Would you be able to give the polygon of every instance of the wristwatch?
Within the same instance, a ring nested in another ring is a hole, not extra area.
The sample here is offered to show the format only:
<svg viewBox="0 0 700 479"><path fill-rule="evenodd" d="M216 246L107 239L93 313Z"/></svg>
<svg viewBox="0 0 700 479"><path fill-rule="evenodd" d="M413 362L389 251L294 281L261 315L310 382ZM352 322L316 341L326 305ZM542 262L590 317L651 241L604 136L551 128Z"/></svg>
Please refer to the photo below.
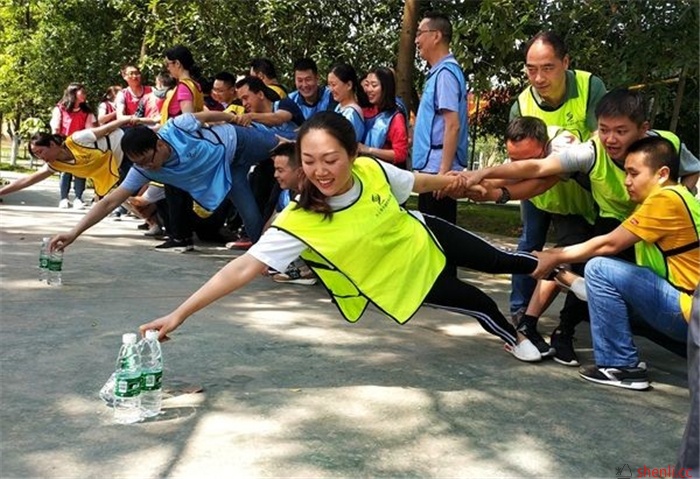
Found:
<svg viewBox="0 0 700 479"><path fill-rule="evenodd" d="M505 187L500 187L501 193L500 197L494 202L497 204L504 204L511 200L511 195L509 190Z"/></svg>

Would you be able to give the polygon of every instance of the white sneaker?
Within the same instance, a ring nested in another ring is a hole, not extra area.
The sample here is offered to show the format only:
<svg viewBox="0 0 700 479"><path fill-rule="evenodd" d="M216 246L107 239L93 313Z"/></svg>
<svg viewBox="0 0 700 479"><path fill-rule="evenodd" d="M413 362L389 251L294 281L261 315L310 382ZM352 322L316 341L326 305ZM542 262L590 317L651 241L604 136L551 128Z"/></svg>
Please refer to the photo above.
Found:
<svg viewBox="0 0 700 479"><path fill-rule="evenodd" d="M542 355L535 345L530 340L526 339L513 346L506 344L504 345L504 349L518 359L525 362L537 362L542 359Z"/></svg>
<svg viewBox="0 0 700 479"><path fill-rule="evenodd" d="M73 209L77 210L81 210L85 208L85 204L84 203L81 199L77 198L76 198L73 203Z"/></svg>
<svg viewBox="0 0 700 479"><path fill-rule="evenodd" d="M70 204L68 199L61 199L57 208L64 209L70 208Z"/></svg>

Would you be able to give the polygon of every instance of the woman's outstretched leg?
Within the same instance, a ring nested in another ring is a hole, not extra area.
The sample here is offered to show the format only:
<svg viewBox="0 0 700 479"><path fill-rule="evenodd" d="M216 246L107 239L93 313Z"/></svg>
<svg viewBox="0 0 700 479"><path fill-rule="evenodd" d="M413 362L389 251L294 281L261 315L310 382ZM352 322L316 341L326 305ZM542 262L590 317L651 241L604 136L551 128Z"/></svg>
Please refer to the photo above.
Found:
<svg viewBox="0 0 700 479"><path fill-rule="evenodd" d="M426 223L444 250L448 264L464 267L478 271L495 274L500 273L531 274L537 267L537 258L530 253L519 251L508 251L494 246L482 238L467 230L436 217L428 215L424 215Z"/></svg>

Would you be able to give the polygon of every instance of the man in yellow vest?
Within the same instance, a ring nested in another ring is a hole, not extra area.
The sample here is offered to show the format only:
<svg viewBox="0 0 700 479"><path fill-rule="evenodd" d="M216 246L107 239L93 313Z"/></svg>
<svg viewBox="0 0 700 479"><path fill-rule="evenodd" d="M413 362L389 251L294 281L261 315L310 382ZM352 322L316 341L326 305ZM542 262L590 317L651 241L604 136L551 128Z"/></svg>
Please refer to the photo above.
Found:
<svg viewBox="0 0 700 479"><path fill-rule="evenodd" d="M585 279L591 323L591 332L596 365L581 368L580 377L596 383L637 390L649 388L646 364L640 362L632 336L633 324L641 323L678 342L686 342L693 293L700 280L700 203L685 187L678 185L679 161L675 146L669 140L659 137L646 137L635 142L626 150L624 186L632 202L639 205L630 216L611 232L576 245L536 253L540 261L535 276L544 277L558 264L590 260L585 269ZM605 256L617 253L634 246L636 264Z"/></svg>
<svg viewBox="0 0 700 479"><path fill-rule="evenodd" d="M624 162L629 146L637 140L650 136L663 136L671 141L679 154L681 183L688 188L694 187L700 170L700 161L687 150L675 134L670 132L649 130L644 101L640 94L623 89L615 89L605 95L596 108L596 115L598 119L598 135L587 142L550 155L540 160L523 160L481 170L460 173L468 178L468 185L479 183L484 179L493 178L521 179L546 177L579 172L588 176L593 197L599 209L599 214L594 225L594 235L606 234L613 230L630 215L636 205L630 198L624 184ZM562 323L553 334L557 339L557 356L564 355L559 362L574 366L579 365L573 347L573 334L577 323L573 317L570 322ZM617 256L633 261L633 251L623 252Z"/></svg>
<svg viewBox="0 0 700 479"><path fill-rule="evenodd" d="M597 127L595 107L606 92L606 87L600 78L585 71L569 69L570 59L567 46L561 37L550 31L541 31L531 38L525 46L525 72L530 85L519 94L510 111L510 120L520 117L529 116L541 119L549 127L562 128L573 133L582 141L588 140ZM545 244L547 232L552 221L551 213L539 208L528 199L523 199L520 206L523 228L518 244L518 249L528 251L541 250ZM513 323L518 324L525 313L535 289L535 281L527 275L513 275L510 302L510 309Z"/></svg>

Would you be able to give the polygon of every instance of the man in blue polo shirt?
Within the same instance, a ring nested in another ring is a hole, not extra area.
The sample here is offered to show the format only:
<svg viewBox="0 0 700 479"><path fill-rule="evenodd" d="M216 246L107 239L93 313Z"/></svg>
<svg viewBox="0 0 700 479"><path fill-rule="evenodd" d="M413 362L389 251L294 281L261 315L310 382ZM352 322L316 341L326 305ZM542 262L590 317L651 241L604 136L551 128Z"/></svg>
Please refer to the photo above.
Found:
<svg viewBox="0 0 700 479"><path fill-rule="evenodd" d="M429 12L424 16L417 29L415 42L420 55L431 67L425 83L417 114L414 131L412 158L414 170L430 174L443 174L453 170L460 170L466 165L468 144L467 87L465 78L449 47L452 34L452 27L449 19L441 13ZM436 216L452 223L456 223L457 201L448 197L438 199L433 193L424 193L419 195L418 208L421 212Z"/></svg>

